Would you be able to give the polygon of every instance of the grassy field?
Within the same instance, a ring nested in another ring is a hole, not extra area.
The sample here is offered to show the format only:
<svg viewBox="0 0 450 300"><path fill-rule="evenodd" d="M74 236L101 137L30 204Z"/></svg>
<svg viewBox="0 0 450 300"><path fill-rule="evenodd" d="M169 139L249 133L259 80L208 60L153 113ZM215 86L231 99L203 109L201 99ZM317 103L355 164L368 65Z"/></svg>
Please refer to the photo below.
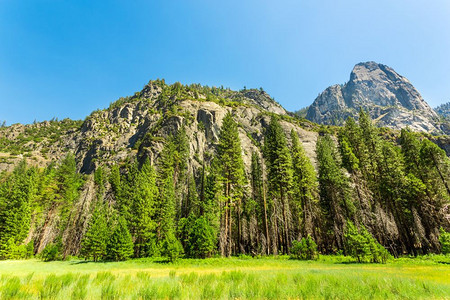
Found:
<svg viewBox="0 0 450 300"><path fill-rule="evenodd" d="M385 264L354 264L341 257L323 257L318 261L295 261L281 257L256 259L223 258L200 260L180 260L175 263L166 263L150 260L135 260L124 262L95 263L76 260L60 262L43 262L38 260L0 261L0 299L7 299L199 299L225 299L229 298L248 299L278 299L319 298L352 299L380 298L416 299L425 298L450 299L450 265L438 258L428 259L398 259Z"/></svg>

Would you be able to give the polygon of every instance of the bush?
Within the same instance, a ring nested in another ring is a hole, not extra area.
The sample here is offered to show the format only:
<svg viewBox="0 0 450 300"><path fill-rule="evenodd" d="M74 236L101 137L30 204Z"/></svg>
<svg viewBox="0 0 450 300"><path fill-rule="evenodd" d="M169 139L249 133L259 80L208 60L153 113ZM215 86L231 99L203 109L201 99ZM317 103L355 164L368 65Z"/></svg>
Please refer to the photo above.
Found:
<svg viewBox="0 0 450 300"><path fill-rule="evenodd" d="M176 261L183 253L183 248L181 244L177 238L172 234L170 234L163 240L162 244L161 251L162 256L167 257L170 262Z"/></svg>
<svg viewBox="0 0 450 300"><path fill-rule="evenodd" d="M25 259L30 258L33 256L34 250L33 242L32 241L27 244L17 245L13 238L11 238L7 240L7 241L3 246L2 244L2 248L0 251L0 258L5 259Z"/></svg>
<svg viewBox="0 0 450 300"><path fill-rule="evenodd" d="M351 222L347 222L345 237L346 241L346 246L348 254L354 258L356 258L359 263L363 262L384 263L390 258L389 252L380 244L376 240L367 230L363 225L360 230Z"/></svg>
<svg viewBox="0 0 450 300"><path fill-rule="evenodd" d="M213 227L211 226L206 218L202 216L196 219L190 231L189 236L188 245L189 243L189 256L197 258L202 258L211 257L211 256L215 249L215 243L216 239Z"/></svg>
<svg viewBox="0 0 450 300"><path fill-rule="evenodd" d="M40 255L41 259L47 262L49 261L62 260L62 256L60 251L60 247L61 248L59 244L51 243L44 248L44 249Z"/></svg>
<svg viewBox="0 0 450 300"><path fill-rule="evenodd" d="M450 254L450 233L445 231L441 226L440 231L439 241L441 245L441 253L447 255L445 254Z"/></svg>
<svg viewBox="0 0 450 300"><path fill-rule="evenodd" d="M294 241L292 247L290 251L291 252L290 256L292 259L307 260L317 260L318 256L317 245L309 234L307 238L302 238L300 242L298 241Z"/></svg>

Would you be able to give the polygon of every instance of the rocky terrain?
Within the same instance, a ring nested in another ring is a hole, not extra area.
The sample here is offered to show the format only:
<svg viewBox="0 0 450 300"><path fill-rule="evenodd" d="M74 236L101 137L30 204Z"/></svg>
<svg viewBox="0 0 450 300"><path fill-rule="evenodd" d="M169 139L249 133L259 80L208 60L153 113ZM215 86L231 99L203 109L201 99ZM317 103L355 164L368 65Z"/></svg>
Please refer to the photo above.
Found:
<svg viewBox="0 0 450 300"><path fill-rule="evenodd" d="M126 213L128 208L134 209L127 222L139 222L133 216L152 205L138 205L142 199L154 199L140 196L142 184L154 187L161 197L154 200L156 207L164 208L165 203L176 203L176 221L184 225L185 213L207 194L212 204L211 215L222 218L216 245L234 245L227 253L286 253L290 240L297 239L303 230L311 232L324 252L333 253L343 247L343 230L346 218L365 225L378 241L393 253L437 252L438 248L437 231L448 218L448 158L436 145L450 153L448 136L431 136L441 131L434 119L439 119L408 81L387 67L370 63L357 65L348 84L327 89L309 109L308 116L315 107L323 118L331 123L355 115L361 106L377 118L378 125L396 128L406 126L425 133L402 133L404 143L406 135L425 163L418 163L418 171L413 170L429 188L431 195L410 193L410 184L420 180L413 173L403 176L410 166L402 166L408 159L399 156L402 137L399 131L390 129L377 130L370 121L349 127L348 133L356 133L355 138L334 126L319 125L287 111L261 89L245 89L240 91L197 85L167 84L162 80L151 81L139 92L130 97L120 98L105 109L94 111L84 121L54 120L26 125L18 124L0 128L0 173L1 177L0 217L6 220L9 215L1 213L21 203L33 208L22 210L28 219L14 241L4 234L0 255L18 252L13 248L32 244L35 255L57 246L63 256L80 254L82 242L97 204ZM241 152L243 165L239 161L245 204L238 203L234 217L229 213L232 207L221 200L224 185L220 181L220 168L214 170L215 158L220 157L219 135L223 124L234 135L229 139L241 142L233 153ZM402 199L415 207L393 207L385 199L396 199L397 195L380 193L400 190ZM270 198L270 214L257 214L256 206L261 213L264 201L264 173L271 188L266 190ZM22 196L13 194L27 186L27 182L36 182L39 192L34 195L32 183L28 187L33 199L19 202ZM179 153L184 153L182 165L171 166L168 177L164 177L164 161L176 162ZM167 153L178 133L183 133L183 142L176 140L185 150ZM281 181L287 179L287 197L277 196L276 191L281 185L272 183L276 179ZM146 173L145 165L155 166L159 173L158 182L149 183L152 172ZM294 216L300 216L298 207L293 201L306 203L302 226ZM289 180L291 174L308 171L302 180ZM287 175L270 177L280 166L285 168ZM150 214L157 224L161 224L159 210ZM392 188L377 190L387 182L392 182ZM209 181L210 189L205 194L204 180ZM186 181L176 181L181 170ZM324 178L324 168L329 168L330 176ZM363 125L371 134L361 135ZM409 212L402 220L397 214ZM258 158L264 162L258 170ZM136 240L138 232L130 228ZM223 246L219 246L222 255L226 255ZM27 164L40 167L27 169ZM310 198L298 200L298 195ZM414 203L421 198L420 207ZM393 174L399 175L394 178L386 178ZM430 163L436 170L427 168ZM304 184L301 190L296 184ZM156 237L159 231L151 231ZM216 211L222 205L224 210Z"/></svg>
<svg viewBox="0 0 450 300"><path fill-rule="evenodd" d="M391 68L374 62L358 63L351 72L349 81L343 85L333 85L320 94L309 108L306 115L307 119L320 124L342 125L349 116L357 118L360 108L367 110L379 127L386 127L397 129L408 127L415 131L426 132L437 135L449 133L448 126L441 121L438 115L426 102L408 79L400 75Z"/></svg>
<svg viewBox="0 0 450 300"><path fill-rule="evenodd" d="M222 120L227 111L232 111L236 120L240 125L240 135L243 151L245 165L249 171L252 151L257 151L261 143L264 129L268 124L272 113L282 116L282 125L288 135L293 127L298 133L310 158L315 160L315 144L318 133L315 124L290 117L282 106L277 103L264 91L254 89L244 90L237 92L221 88L210 88L194 85L189 87L176 84L170 87L161 81L150 81L142 90L131 97L122 98L111 104L110 108L95 111L83 121L55 120L29 125L16 124L9 127L0 128L0 170L11 170L16 163L24 158L31 164L44 166L51 161L58 161L69 152L74 152L80 170L84 173L91 173L101 164L110 165L134 156L147 157L153 162L158 156L168 135L177 131L183 124L190 139L190 167L198 169L204 157L207 161L213 154Z"/></svg>

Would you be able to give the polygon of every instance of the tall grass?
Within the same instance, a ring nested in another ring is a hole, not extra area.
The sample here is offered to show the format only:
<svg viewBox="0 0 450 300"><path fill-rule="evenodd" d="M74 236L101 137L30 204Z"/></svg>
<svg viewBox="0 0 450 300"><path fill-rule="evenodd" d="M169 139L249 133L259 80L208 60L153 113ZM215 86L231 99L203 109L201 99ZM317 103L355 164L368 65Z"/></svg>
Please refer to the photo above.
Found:
<svg viewBox="0 0 450 300"><path fill-rule="evenodd" d="M416 261L402 260L384 265L335 263L327 261L317 262L304 262L264 259L256 260L223 259L222 261L214 259L200 264L196 261L167 264L134 262L90 264L76 264L69 262L59 262L55 265L33 261L27 261L17 267L20 272L15 275L11 272L5 273L0 261L0 299L192 299L294 299L303 298L326 299L341 299L392 298L403 299L448 298L450 294L450 266L429 261L421 263ZM47 265L52 273L44 271ZM230 263L227 268L226 262Z"/></svg>

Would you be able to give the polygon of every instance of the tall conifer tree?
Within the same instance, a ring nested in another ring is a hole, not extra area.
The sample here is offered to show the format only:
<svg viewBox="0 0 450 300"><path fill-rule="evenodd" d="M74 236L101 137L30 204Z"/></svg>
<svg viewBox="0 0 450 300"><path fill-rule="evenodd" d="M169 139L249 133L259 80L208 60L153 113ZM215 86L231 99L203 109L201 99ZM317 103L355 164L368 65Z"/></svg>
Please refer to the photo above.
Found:
<svg viewBox="0 0 450 300"><path fill-rule="evenodd" d="M225 117L220 132L218 150L218 157L219 179L223 187L223 206L221 226L221 237L220 246L222 255L228 256L232 255L233 235L233 210L237 215L237 226L240 227L239 220L241 212L241 206L243 194L243 189L246 181L242 156L242 151L237 124L233 119L232 115L229 111ZM239 229L238 231L237 243L240 243ZM237 248L239 249L239 244Z"/></svg>
<svg viewBox="0 0 450 300"><path fill-rule="evenodd" d="M281 241L283 253L288 253L291 240L289 232L289 218L290 212L289 201L292 190L292 161L290 152L288 148L285 134L279 122L278 118L274 116L271 120L264 137L264 155L268 171L268 188L274 205L280 205L282 210L282 214L281 218L282 222L282 235ZM273 231L277 232L276 227ZM277 227L275 220L275 226Z"/></svg>

